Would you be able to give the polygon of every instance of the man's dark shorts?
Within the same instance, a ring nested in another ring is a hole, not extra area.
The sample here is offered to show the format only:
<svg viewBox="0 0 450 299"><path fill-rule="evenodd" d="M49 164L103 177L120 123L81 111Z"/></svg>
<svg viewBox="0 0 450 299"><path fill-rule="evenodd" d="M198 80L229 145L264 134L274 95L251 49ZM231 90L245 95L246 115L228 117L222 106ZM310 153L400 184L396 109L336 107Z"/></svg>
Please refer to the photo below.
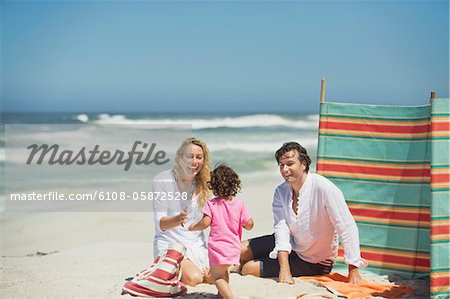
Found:
<svg viewBox="0 0 450 299"><path fill-rule="evenodd" d="M278 277L280 270L278 260L269 258L269 253L275 248L275 239L274 234L270 235L254 238L249 240L249 245L252 251L254 259L260 260L260 277ZM302 260L293 250L289 255L289 262L291 273L294 277L301 276L324 275L331 273L332 265L313 264Z"/></svg>

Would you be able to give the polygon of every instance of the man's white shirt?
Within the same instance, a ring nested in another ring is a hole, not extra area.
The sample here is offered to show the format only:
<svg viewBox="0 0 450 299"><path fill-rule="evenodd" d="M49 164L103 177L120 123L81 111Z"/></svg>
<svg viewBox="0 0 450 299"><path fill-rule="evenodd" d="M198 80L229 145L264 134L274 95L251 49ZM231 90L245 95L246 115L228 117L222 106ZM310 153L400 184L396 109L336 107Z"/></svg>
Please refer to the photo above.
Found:
<svg viewBox="0 0 450 299"><path fill-rule="evenodd" d="M367 266L367 261L361 258L358 229L354 219L349 210L342 193L331 181L318 174L308 173L307 177L299 192L296 215L292 208L293 198L293 191L290 185L285 182L278 186L275 191L272 208L274 216L275 247L268 257L273 259L277 258L278 251L286 251L290 253L293 249L301 259L311 263L319 263L327 265L335 261L338 251L338 241L339 237L343 246L345 263L353 265L359 268Z"/></svg>

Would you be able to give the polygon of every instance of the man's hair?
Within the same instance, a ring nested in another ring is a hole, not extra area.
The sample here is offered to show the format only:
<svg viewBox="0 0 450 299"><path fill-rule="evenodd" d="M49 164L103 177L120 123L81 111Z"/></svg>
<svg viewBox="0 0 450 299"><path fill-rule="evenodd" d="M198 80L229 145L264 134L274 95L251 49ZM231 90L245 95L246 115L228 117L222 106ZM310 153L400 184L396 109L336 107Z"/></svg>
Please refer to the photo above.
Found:
<svg viewBox="0 0 450 299"><path fill-rule="evenodd" d="M288 142L284 143L282 147L276 151L275 156L277 163L279 163L279 159L285 154L288 152L292 151L296 151L298 153L298 157L301 163L302 163L306 166L305 170L308 174L309 170L309 167L311 163L311 160L307 153L306 149L299 144L299 143L291 141L292 142Z"/></svg>

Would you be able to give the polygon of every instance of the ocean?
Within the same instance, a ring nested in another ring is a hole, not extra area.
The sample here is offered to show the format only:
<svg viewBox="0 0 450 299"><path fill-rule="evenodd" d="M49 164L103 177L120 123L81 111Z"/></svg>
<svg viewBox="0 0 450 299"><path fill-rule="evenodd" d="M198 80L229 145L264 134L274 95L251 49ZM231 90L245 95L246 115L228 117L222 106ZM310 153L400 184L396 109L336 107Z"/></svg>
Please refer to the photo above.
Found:
<svg viewBox="0 0 450 299"><path fill-rule="evenodd" d="M24 134L22 139L32 141L38 144L47 142L49 128L63 124L75 125L83 130L63 130L57 135L60 140L71 142L75 140L98 140L98 132L108 127L122 125L139 130L142 126L151 125L167 126L176 125L192 125L192 136L202 140L207 144L211 154L213 166L218 163L225 163L235 169L241 177L244 188L261 180L270 179L281 181L274 155L275 151L286 141L297 141L307 149L313 161L311 168L314 172L316 158L319 116L315 114L173 114L131 113L115 114L99 113L4 113L2 125L29 124L29 134ZM87 184L92 188L98 184L104 184L109 178L108 174L94 175L90 170L91 177L85 176L82 181L70 179L70 175L66 173L67 168L59 169L58 182L48 183L42 170L37 174L26 170L18 161L14 161L15 146L8 139L15 140L17 136L11 136L7 134L0 137L1 148L0 155L0 162L1 168L5 168L5 156L12 165L17 165L21 175L9 180L6 174L6 183L10 189L16 192L36 190L51 190L55 185L64 190L78 190ZM127 185L129 178L122 178L118 181L117 177L110 176L111 184ZM150 181L149 176L145 176L143 180ZM17 147L24 145L18 142ZM5 155L5 144L8 150Z"/></svg>

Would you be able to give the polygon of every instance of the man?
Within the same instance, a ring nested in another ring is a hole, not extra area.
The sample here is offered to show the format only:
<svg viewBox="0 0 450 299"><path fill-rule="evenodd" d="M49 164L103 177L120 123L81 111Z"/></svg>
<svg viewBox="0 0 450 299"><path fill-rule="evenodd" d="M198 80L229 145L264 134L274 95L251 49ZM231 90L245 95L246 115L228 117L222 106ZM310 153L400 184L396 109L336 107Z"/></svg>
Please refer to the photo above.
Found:
<svg viewBox="0 0 450 299"><path fill-rule="evenodd" d="M344 248L344 258L348 266L348 278L350 283L359 284L363 282L358 269L367 265L367 261L360 257L358 228L346 204L342 192L330 181L321 175L309 173L309 166L311 162L306 150L299 144L295 142L287 142L276 152L275 157L278 163L280 172L285 181L276 188L272 206L274 217L274 234L243 241L241 249L242 275L253 275L263 277L278 277L281 283L293 283L293 276L318 275L328 274L331 270L337 255L338 247L338 236Z"/></svg>

